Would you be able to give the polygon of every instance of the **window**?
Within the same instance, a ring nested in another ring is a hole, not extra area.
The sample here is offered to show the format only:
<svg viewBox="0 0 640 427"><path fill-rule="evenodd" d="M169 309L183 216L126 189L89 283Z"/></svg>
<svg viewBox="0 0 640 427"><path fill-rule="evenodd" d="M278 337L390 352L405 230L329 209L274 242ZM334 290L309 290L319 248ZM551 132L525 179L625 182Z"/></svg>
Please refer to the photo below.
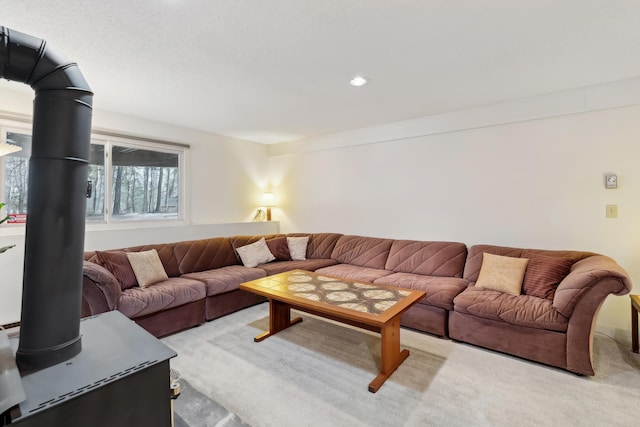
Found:
<svg viewBox="0 0 640 427"><path fill-rule="evenodd" d="M179 213L179 154L117 145L113 145L111 150L112 156L111 198L112 202L112 214L114 218L124 219L129 218L177 218Z"/></svg>
<svg viewBox="0 0 640 427"><path fill-rule="evenodd" d="M6 212L11 218L7 223L22 223L26 221L28 189L28 180L29 158L31 154L31 135L7 131L3 142L20 148L20 151L14 152L9 154L4 157L4 197L0 200L4 200Z"/></svg>
<svg viewBox="0 0 640 427"><path fill-rule="evenodd" d="M86 217L90 222L108 222L134 220L183 219L182 198L185 147L126 138L122 137L106 138L100 135L93 135L90 147L88 174ZM8 223L22 223L26 221L28 188L27 188L29 160L31 152L31 137L28 131L22 131L2 129L0 142L18 146L22 150L3 156L0 165L0 176L4 181L4 185L0 191L0 199L5 201L7 214L13 218Z"/></svg>

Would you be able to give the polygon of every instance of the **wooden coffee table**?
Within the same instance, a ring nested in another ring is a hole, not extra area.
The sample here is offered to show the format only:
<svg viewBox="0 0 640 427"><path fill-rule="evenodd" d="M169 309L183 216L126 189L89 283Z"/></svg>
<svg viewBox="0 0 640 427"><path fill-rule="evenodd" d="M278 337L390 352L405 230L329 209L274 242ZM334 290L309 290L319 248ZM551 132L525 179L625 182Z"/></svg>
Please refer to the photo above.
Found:
<svg viewBox="0 0 640 427"><path fill-rule="evenodd" d="M240 284L240 289L267 297L270 305L269 331L255 337L254 341L259 342L303 320L299 317L291 320L291 308L382 334L381 335L381 363L379 375L369 384L369 391L375 393L398 367L410 355L407 349L400 351L400 315L425 296L425 292L344 279L337 277L300 270L287 272Z"/></svg>

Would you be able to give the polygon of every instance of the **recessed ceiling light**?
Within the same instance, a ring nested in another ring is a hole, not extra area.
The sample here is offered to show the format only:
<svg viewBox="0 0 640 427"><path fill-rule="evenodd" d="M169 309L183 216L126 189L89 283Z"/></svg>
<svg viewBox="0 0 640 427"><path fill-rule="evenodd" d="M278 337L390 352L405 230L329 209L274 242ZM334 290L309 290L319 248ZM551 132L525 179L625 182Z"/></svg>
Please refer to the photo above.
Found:
<svg viewBox="0 0 640 427"><path fill-rule="evenodd" d="M355 76L350 80L350 84L357 87L362 86L368 83L368 81L365 77L359 76Z"/></svg>

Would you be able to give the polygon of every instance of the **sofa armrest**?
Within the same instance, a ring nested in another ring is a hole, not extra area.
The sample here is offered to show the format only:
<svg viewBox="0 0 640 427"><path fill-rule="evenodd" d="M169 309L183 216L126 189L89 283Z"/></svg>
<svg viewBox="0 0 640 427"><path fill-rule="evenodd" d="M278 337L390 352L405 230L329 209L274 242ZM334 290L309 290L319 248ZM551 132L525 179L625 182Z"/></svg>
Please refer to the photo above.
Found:
<svg viewBox="0 0 640 427"><path fill-rule="evenodd" d="M593 255L576 262L569 273L557 288L553 302L553 306L563 315L569 319L566 348L567 360L566 369L583 375L594 375L592 350L594 329L598 311L609 294L622 295L630 292L632 285L627 272L611 258L600 255Z"/></svg>
<svg viewBox="0 0 640 427"><path fill-rule="evenodd" d="M83 268L82 310L82 317L98 314L104 312L113 310L117 307L117 303L122 292L120 284L110 271L99 265L89 261L83 261Z"/></svg>
<svg viewBox="0 0 640 427"><path fill-rule="evenodd" d="M597 286L601 291L605 291L602 287L606 287L606 290L605 296L609 294L622 295L629 293L632 288L632 284L626 271L612 259L608 257L600 255L593 255L576 262L573 266L569 275L564 278L557 288L553 301L553 305L559 313L568 318L571 316L576 305L585 294L589 292L591 288Z"/></svg>

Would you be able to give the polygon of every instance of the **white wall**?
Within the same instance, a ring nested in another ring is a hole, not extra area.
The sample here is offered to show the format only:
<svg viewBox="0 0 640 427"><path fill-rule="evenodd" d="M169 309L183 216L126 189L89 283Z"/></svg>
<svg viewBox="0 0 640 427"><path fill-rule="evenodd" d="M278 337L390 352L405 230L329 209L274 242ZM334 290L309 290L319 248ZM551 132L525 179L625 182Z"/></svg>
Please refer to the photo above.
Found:
<svg viewBox="0 0 640 427"><path fill-rule="evenodd" d="M267 184L267 150L263 144L240 140L103 111L94 111L93 128L113 131L126 134L176 142L191 145L187 166L188 181L187 194L187 217L183 223L114 224L107 227L98 225L88 225L85 240L85 250L116 248L146 243L166 242L238 234L256 234L276 232L276 223L267 224L241 223L252 219L259 202L259 198ZM24 227L3 224L0 228L0 246L14 244L18 245L0 256L0 325L19 320L20 314L24 244ZM33 93L19 89L17 91L0 89L0 110L12 113L31 115ZM9 121L0 119L0 125L13 124Z"/></svg>
<svg viewBox="0 0 640 427"><path fill-rule="evenodd" d="M368 130L269 148L274 189L281 201L275 216L281 221L283 232L308 231L328 231L393 238L460 241L469 245L481 243L533 248L586 250L602 253L612 257L628 271L635 282L640 280L640 107L633 105L544 118L489 121L438 132L420 132L377 142ZM629 298L625 297L608 297L598 318L599 326L627 340L630 324ZM605 190L602 174L615 171L619 177L619 189ZM618 204L618 219L605 219L605 204ZM406 129L393 125L400 134Z"/></svg>

